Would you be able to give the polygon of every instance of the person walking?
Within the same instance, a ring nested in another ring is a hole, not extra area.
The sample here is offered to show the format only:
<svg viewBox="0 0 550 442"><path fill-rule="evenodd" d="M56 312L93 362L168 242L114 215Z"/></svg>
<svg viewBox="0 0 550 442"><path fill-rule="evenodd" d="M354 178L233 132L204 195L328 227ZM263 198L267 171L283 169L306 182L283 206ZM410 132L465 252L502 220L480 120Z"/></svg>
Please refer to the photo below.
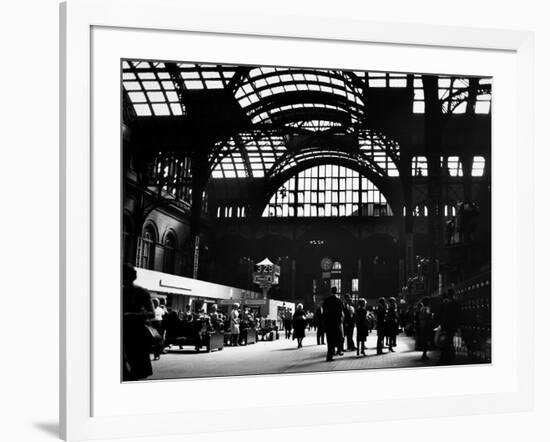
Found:
<svg viewBox="0 0 550 442"><path fill-rule="evenodd" d="M291 339L292 333L292 318L293 316L289 308L285 313L284 325L285 331L285 339Z"/></svg>
<svg viewBox="0 0 550 442"><path fill-rule="evenodd" d="M394 352L393 346L394 348L396 345L396 339L399 329L399 323L397 302L394 297L389 297L389 305L387 310L386 325L386 333L389 339L388 343L388 347L390 352Z"/></svg>
<svg viewBox="0 0 550 442"><path fill-rule="evenodd" d="M327 341L327 352L326 361L333 361L336 349L338 349L338 354L342 355L341 347L343 336L343 325L342 325L344 310L343 305L337 294L337 287L331 287L331 295L325 299L322 307L324 323Z"/></svg>
<svg viewBox="0 0 550 442"><path fill-rule="evenodd" d="M347 351L354 351L356 348L353 339L353 335L355 327L355 310L352 304L351 297L349 294L345 294L344 299L344 316L343 325Z"/></svg>
<svg viewBox="0 0 550 442"><path fill-rule="evenodd" d="M325 329L323 315L323 311L321 306L318 306L315 312L314 319L316 330L317 341L317 345L325 345Z"/></svg>
<svg viewBox="0 0 550 442"><path fill-rule="evenodd" d="M153 338L153 352L155 361L160 359L160 355L164 347L164 329L163 318L166 312L164 308L162 308L160 304L159 299L153 298L152 300L154 312L154 318L150 320L151 327L157 331L158 335Z"/></svg>
<svg viewBox="0 0 550 442"><path fill-rule="evenodd" d="M303 305L300 303L296 305L296 310L294 313L292 321L293 321L293 339L297 339L297 348L302 348L302 343L305 336L305 331L307 323L307 318L303 308Z"/></svg>
<svg viewBox="0 0 550 442"><path fill-rule="evenodd" d="M430 310L430 297L424 297L419 304L416 316L416 323L418 344L417 347L422 353L421 360L428 360L427 352L433 328L433 316Z"/></svg>
<svg viewBox="0 0 550 442"><path fill-rule="evenodd" d="M366 342L369 330L368 313L366 309L367 303L364 298L360 298L358 302L358 307L355 314L355 323L357 331L356 340L357 338L357 356L361 355L366 356L365 350L366 352L365 342Z"/></svg>
<svg viewBox="0 0 550 442"><path fill-rule="evenodd" d="M387 303L384 297L379 298L376 313L377 340L377 354L383 354L384 338L386 331L386 325Z"/></svg>

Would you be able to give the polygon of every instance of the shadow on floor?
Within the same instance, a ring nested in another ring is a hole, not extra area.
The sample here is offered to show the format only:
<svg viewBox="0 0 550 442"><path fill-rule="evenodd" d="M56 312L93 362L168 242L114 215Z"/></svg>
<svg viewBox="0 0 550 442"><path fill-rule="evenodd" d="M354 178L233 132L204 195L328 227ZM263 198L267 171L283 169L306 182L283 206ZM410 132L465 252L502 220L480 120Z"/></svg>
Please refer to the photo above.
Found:
<svg viewBox="0 0 550 442"><path fill-rule="evenodd" d="M59 437L59 423L57 422L36 422L32 425L44 433L57 438Z"/></svg>

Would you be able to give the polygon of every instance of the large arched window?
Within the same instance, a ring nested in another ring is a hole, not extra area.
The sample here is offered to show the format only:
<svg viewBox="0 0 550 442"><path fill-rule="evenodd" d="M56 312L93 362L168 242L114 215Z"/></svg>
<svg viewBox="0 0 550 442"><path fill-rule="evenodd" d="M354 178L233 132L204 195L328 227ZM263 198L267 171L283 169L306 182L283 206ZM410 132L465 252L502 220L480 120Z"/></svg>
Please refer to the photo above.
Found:
<svg viewBox="0 0 550 442"><path fill-rule="evenodd" d="M147 225L144 230L143 235L138 241L137 266L146 269L154 269L154 260L156 241L156 236L155 231L151 225Z"/></svg>
<svg viewBox="0 0 550 442"><path fill-rule="evenodd" d="M331 217L354 216L391 216L392 212L384 196L372 182L355 171L346 167L337 165L320 165L302 171L285 182L272 196L263 213L262 217Z"/></svg>

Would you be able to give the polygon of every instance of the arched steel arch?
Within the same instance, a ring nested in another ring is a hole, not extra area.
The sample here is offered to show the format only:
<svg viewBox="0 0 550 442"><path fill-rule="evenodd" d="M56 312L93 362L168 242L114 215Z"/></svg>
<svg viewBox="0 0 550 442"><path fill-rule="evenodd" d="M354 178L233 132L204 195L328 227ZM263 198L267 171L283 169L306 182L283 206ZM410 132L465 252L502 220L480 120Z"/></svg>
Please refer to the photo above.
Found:
<svg viewBox="0 0 550 442"><path fill-rule="evenodd" d="M341 156L333 156L327 155L323 157L313 157L300 162L275 175L267 177L264 188L263 197L258 206L258 211L262 210L269 202L274 193L288 180L302 171L318 165L336 165L343 166L356 171L361 175L370 180L380 191L384 196L395 216L401 216L401 209L403 202L402 186L398 185L391 185L386 178L376 174L373 171L367 164L360 162L357 158Z"/></svg>

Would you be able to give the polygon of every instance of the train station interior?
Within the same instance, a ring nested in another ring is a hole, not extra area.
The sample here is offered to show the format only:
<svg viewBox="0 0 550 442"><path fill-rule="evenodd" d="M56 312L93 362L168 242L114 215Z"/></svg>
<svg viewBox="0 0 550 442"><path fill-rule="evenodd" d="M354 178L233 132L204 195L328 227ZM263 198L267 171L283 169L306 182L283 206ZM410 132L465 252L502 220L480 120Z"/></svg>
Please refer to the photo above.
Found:
<svg viewBox="0 0 550 442"><path fill-rule="evenodd" d="M302 67L251 66L160 61L124 60L122 64L122 261L136 267L139 284L177 310L215 304L228 307L233 300L264 299L276 301L278 308L300 304L313 313L335 287L339 295L349 294L352 303L362 298L374 307L380 297L395 298L402 312L414 307L424 296L436 300L451 289L459 306L462 336L454 345L470 361L490 361L491 250L491 79L434 74L349 71ZM266 258L280 269L279 280L264 293L253 277L257 264ZM279 313L267 312L267 303L258 302L258 311L279 321ZM174 358L166 376L175 376L178 355L168 355Z"/></svg>

